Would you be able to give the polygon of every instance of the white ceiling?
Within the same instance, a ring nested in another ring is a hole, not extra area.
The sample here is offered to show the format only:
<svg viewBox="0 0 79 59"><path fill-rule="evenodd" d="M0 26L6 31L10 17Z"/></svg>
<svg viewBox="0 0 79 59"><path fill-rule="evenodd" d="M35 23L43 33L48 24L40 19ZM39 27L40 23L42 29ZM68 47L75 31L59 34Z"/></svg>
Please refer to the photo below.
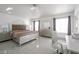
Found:
<svg viewBox="0 0 79 59"><path fill-rule="evenodd" d="M55 15L59 14L71 12L75 9L74 8L75 5L62 4L53 4L55 5L51 4L49 5L40 5L40 9L42 16L44 16Z"/></svg>
<svg viewBox="0 0 79 59"><path fill-rule="evenodd" d="M37 9L35 10L31 10L32 4L13 4L15 5L11 4L0 4L0 12L3 13L8 14L8 13L5 9L9 7L12 7L13 9L11 12L10 10L11 14L10 15L18 16L24 18L30 18L34 17L37 18L41 16L47 16L60 14L65 13L72 12L74 10L74 6L76 5L70 4L39 4L37 5Z"/></svg>

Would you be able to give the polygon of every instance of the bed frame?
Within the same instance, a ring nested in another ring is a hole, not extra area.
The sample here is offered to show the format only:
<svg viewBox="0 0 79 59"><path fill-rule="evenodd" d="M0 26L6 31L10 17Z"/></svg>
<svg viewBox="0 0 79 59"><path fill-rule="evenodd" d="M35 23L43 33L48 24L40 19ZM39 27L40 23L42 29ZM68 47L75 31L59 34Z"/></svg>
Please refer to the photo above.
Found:
<svg viewBox="0 0 79 59"><path fill-rule="evenodd" d="M13 40L17 42L19 45L20 46L25 43L35 39L38 39L39 35L39 33L37 32L35 33L30 34L23 36L22 36L18 38L13 38ZM12 30L26 30L26 26L24 25L12 25Z"/></svg>

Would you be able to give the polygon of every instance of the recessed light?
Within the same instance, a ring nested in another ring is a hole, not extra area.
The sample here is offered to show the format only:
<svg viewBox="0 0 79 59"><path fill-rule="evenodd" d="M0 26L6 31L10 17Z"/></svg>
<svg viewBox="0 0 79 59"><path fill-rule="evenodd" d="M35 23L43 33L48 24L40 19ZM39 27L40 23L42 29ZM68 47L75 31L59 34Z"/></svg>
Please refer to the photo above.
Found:
<svg viewBox="0 0 79 59"><path fill-rule="evenodd" d="M14 9L12 7L8 7L7 9L6 7L6 11L9 11Z"/></svg>

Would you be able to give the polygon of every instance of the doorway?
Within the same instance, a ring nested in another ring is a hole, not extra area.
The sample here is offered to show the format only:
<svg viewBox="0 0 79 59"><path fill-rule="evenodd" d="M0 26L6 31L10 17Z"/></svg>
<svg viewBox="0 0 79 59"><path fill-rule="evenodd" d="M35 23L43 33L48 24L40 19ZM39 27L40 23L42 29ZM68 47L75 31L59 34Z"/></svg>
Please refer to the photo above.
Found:
<svg viewBox="0 0 79 59"><path fill-rule="evenodd" d="M35 21L31 22L33 23L32 27L33 25L33 31L38 31L39 33L40 29L40 20Z"/></svg>

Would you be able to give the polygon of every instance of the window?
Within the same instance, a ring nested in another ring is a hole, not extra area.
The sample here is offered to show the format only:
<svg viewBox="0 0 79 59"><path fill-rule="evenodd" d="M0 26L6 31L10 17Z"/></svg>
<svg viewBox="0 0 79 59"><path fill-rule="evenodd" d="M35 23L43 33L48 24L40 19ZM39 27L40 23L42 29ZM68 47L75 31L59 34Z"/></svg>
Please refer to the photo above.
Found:
<svg viewBox="0 0 79 59"><path fill-rule="evenodd" d="M66 18L62 18L56 19L56 32L61 33L67 33L68 31L68 17Z"/></svg>
<svg viewBox="0 0 79 59"><path fill-rule="evenodd" d="M33 31L39 31L39 21L33 21L32 24L33 27L32 28Z"/></svg>
<svg viewBox="0 0 79 59"><path fill-rule="evenodd" d="M38 31L39 29L39 21L35 21L35 31Z"/></svg>

